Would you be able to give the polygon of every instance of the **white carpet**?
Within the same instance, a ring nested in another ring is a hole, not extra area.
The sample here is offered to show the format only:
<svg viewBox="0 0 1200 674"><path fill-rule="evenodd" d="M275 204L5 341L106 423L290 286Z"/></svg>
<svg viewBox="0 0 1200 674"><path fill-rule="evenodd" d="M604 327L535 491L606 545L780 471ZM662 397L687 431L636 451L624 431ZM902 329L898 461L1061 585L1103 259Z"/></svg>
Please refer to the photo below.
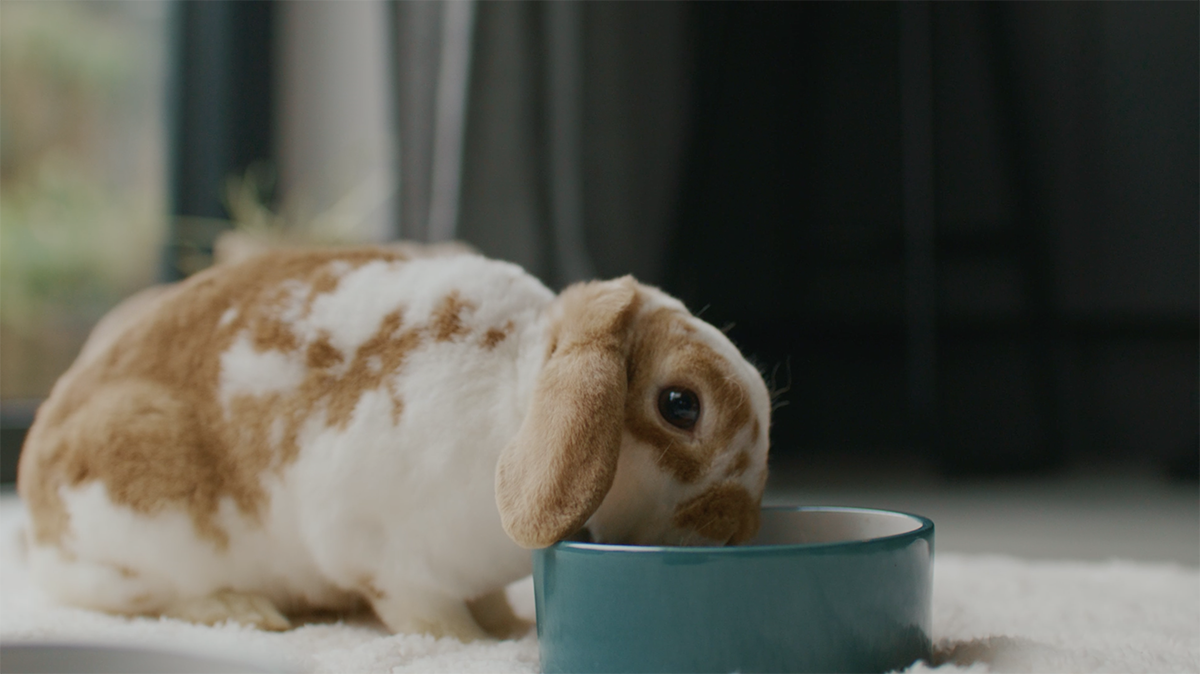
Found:
<svg viewBox="0 0 1200 674"><path fill-rule="evenodd" d="M919 662L911 672L1200 672L1200 570L1178 566L1113 561L1108 563L1034 562L1005 557L941 554L936 557L933 608L937 666ZM533 633L517 641L464 644L454 640L405 635L389 636L372 622L310 624L285 633L265 633L230 625L212 628L159 619L127 619L51 604L29 582L16 545L23 510L13 495L0 496L0 644L28 641L73 641L181 648L315 672L537 672L537 643ZM508 589L518 612L532 617L532 585L527 579Z"/></svg>

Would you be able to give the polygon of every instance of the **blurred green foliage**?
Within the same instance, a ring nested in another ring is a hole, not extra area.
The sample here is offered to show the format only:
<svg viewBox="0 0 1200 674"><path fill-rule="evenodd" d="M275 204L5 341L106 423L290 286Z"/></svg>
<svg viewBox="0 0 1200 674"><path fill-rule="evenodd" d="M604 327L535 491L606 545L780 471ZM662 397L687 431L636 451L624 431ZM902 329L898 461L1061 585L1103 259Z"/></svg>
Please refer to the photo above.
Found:
<svg viewBox="0 0 1200 674"><path fill-rule="evenodd" d="M46 2L38 0L5 0L0 3L0 397L41 397L73 358L92 323L118 300L154 280L166 222L163 77L165 71L166 5L158 2Z"/></svg>

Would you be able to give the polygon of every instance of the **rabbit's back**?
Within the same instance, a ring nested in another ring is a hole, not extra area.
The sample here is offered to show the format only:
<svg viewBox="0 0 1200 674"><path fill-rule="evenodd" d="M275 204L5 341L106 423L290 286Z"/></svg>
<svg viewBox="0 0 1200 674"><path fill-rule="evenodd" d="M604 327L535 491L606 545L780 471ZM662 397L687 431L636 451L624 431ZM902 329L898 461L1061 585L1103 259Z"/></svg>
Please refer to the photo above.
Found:
<svg viewBox="0 0 1200 674"><path fill-rule="evenodd" d="M522 339L553 294L517 267L471 255L411 260L394 251L371 249L273 252L236 265L214 268L159 294L153 306L115 328L61 380L39 413L23 453L19 486L31 512L33 573L70 600L113 610L148 610L178 595L201 594L225 587L254 589L270 596L281 606L335 605L366 592L380 573L400 573L434 586L453 586L459 576L486 582L453 566L472 545L497 547L502 528L477 513L494 511L493 458L519 425L523 383L516 381L519 360L538 357L539 345ZM514 574L501 559L496 573Z"/></svg>

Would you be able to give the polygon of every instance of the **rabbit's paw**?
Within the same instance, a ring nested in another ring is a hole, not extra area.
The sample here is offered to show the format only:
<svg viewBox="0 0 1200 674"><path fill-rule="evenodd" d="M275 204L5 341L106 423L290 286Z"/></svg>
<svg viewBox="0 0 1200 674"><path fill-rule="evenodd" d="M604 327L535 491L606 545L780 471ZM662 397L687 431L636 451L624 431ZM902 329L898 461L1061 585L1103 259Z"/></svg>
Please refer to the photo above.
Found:
<svg viewBox="0 0 1200 674"><path fill-rule="evenodd" d="M489 634L476 622L466 604L460 599L439 596L424 592L382 593L372 601L372 605L378 617L394 633L413 633L426 634L436 637L453 637L465 643L489 638Z"/></svg>
<svg viewBox="0 0 1200 674"><path fill-rule="evenodd" d="M281 631L291 629L291 623L274 605L271 601L262 595L224 590L207 596L179 600L170 605L162 614L166 617L175 618L199 624L213 625L225 622L232 622L271 631Z"/></svg>

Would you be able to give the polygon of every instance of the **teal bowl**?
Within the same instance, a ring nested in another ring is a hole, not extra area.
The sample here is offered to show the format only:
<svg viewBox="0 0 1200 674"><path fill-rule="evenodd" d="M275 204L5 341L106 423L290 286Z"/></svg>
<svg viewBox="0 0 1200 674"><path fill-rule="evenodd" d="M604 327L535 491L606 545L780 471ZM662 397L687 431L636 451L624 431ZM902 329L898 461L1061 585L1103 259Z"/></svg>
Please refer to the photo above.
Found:
<svg viewBox="0 0 1200 674"><path fill-rule="evenodd" d="M534 578L538 636L542 672L882 672L904 668L931 655L930 616L934 523L923 517L890 511L825 507L771 507L762 509L762 529L750 544L734 547L652 547L563 542L534 552Z"/></svg>

